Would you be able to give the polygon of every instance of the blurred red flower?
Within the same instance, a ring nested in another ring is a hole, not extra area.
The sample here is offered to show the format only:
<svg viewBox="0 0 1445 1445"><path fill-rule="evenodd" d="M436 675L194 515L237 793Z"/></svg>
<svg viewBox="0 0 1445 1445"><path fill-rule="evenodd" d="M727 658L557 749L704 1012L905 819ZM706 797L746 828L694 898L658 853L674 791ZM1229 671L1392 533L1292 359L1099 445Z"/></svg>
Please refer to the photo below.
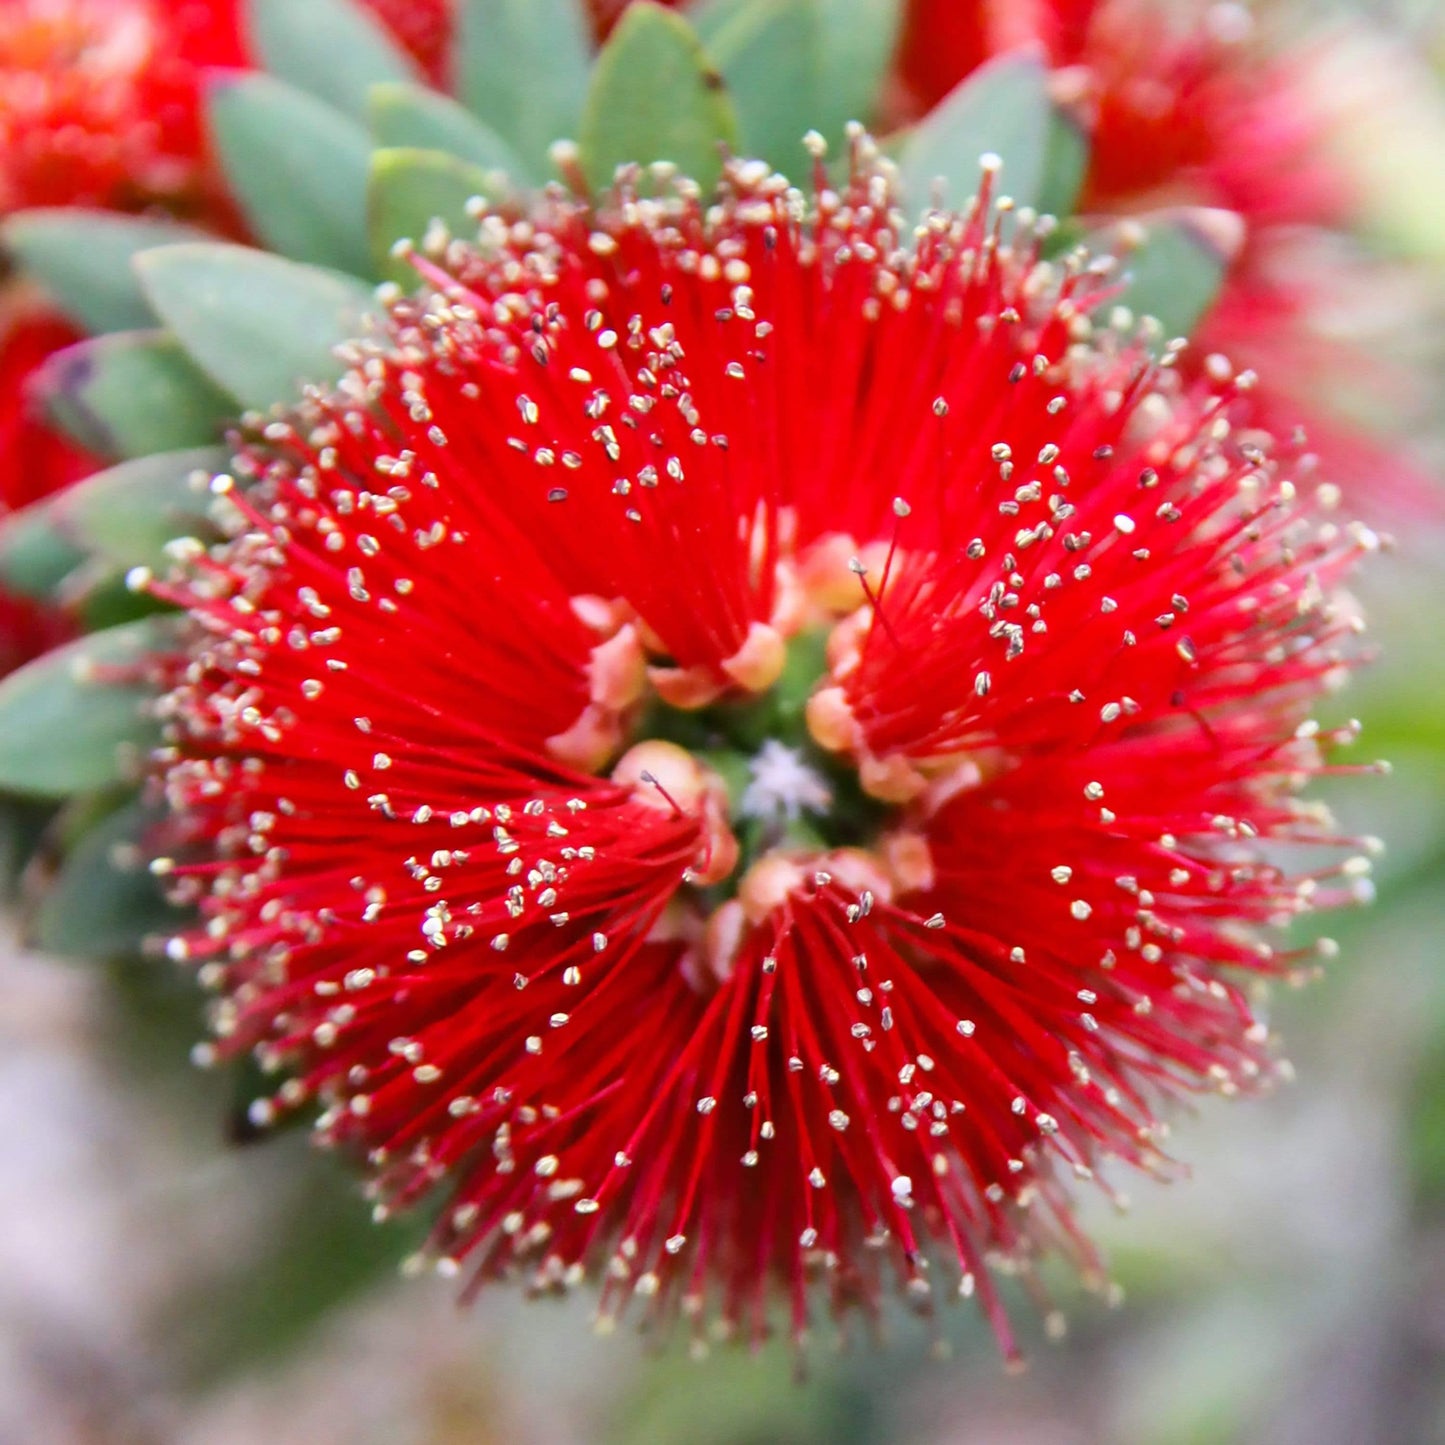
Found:
<svg viewBox="0 0 1445 1445"><path fill-rule="evenodd" d="M1264 435L1236 429L1237 383L1189 384L1086 319L1095 276L995 247L987 203L912 240L882 177L856 156L853 181L810 202L758 165L733 165L721 201L545 198L527 221L484 218L484 247L417 264L432 289L395 305L389 338L359 348L353 374L240 455L232 540L156 591L190 609L195 635L166 702L165 792L198 853L158 861L203 920L170 943L217 991L217 1053L255 1051L287 1080L252 1110L258 1123L319 1100L319 1135L368 1159L381 1211L446 1194L432 1249L475 1282L521 1269L539 1291L600 1278L603 1315L680 1309L758 1337L780 1296L799 1336L818 1305L874 1307L891 1280L913 1297L977 1291L1006 1351L1015 1350L990 1272L1060 1246L1097 1282L1101 1264L1076 1224L1067 1183L1112 1160L1163 1171L1156 1109L1179 1091L1254 1089L1277 1069L1247 981L1299 967L1261 928L1348 896L1359 862L1293 877L1273 845L1337 839L1294 791L1323 765L1310 703L1346 666L1356 620L1334 585L1370 535L1332 520L1333 491L1304 496Z"/></svg>

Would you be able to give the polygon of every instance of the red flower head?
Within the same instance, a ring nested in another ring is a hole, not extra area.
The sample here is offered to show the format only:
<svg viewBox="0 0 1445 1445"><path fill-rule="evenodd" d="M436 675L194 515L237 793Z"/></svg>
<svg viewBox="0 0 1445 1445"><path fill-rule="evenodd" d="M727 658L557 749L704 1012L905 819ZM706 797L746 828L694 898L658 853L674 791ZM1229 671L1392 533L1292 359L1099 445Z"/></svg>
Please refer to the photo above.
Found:
<svg viewBox="0 0 1445 1445"><path fill-rule="evenodd" d="M199 108L199 82L203 66L240 63L233 5L185 0L10 0L0 11L0 213L33 206L87 205L129 211L160 204L173 213L211 218L220 202L219 188L209 166Z"/></svg>
<svg viewBox="0 0 1445 1445"><path fill-rule="evenodd" d="M444 1193L433 1248L474 1282L519 1270L540 1290L600 1279L603 1315L682 1309L760 1336L780 1295L799 1335L818 1304L874 1306L891 1279L916 1296L976 1289L1007 1350L1014 1349L987 1268L1061 1246L1097 1279L1098 1259L1074 1222L1066 1181L1112 1160L1162 1169L1156 1107L1178 1091L1252 1089L1276 1071L1248 982L1295 969L1257 930L1349 892L1328 873L1288 876L1267 845L1325 838L1323 816L1292 795L1322 765L1309 703L1338 673L1355 619L1334 586L1369 534L1340 527L1266 438L1236 427L1244 379L1192 387L1086 319L1096 271L1000 243L985 200L966 218L935 217L916 245L860 141L851 184L807 198L759 165L734 164L715 206L684 182L665 198L545 199L527 221L485 218L482 249L452 245L335 392L315 396L238 457L233 538L159 591L191 609L195 639L167 701L166 793L206 858L162 860L203 921L170 945L218 989L219 1053L251 1050L288 1077L257 1119L320 1101L320 1136L365 1154L383 1210Z"/></svg>

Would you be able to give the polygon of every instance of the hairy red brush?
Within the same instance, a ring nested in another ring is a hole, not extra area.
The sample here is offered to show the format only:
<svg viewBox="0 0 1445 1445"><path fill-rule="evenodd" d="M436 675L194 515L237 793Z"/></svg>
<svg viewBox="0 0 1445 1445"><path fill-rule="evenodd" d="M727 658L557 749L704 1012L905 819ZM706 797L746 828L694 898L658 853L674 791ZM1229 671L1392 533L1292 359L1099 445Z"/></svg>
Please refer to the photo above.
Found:
<svg viewBox="0 0 1445 1445"><path fill-rule="evenodd" d="M442 1194L432 1251L474 1283L516 1272L542 1291L598 1278L603 1320L677 1309L758 1338L781 1300L799 1338L821 1306L875 1308L892 1281L914 1299L976 1290L1007 1352L1016 1350L993 1279L1058 1246L1099 1282L1101 1263L1075 1223L1068 1185L1112 1159L1161 1172L1158 1106L1179 1091L1254 1089L1277 1070L1249 982L1302 967L1260 930L1349 895L1361 861L1290 874L1274 844L1332 840L1325 815L1294 794L1324 764L1309 705L1344 669L1357 619L1335 586L1371 534L1330 519L1332 501L1248 426L1247 377L1193 385L1088 320L1100 273L1080 257L1042 263L1030 238L1002 244L987 202L910 237L861 141L850 184L807 197L757 165L733 164L715 206L681 183L658 199L546 197L526 220L486 215L481 242L417 262L427 289L394 303L387 334L357 345L348 379L247 445L218 484L233 537L155 589L191 610L195 638L165 704L164 789L194 849L158 863L202 921L170 943L218 992L215 1053L254 1051L285 1080L252 1110L259 1122L319 1101L321 1138L366 1156L382 1213Z"/></svg>

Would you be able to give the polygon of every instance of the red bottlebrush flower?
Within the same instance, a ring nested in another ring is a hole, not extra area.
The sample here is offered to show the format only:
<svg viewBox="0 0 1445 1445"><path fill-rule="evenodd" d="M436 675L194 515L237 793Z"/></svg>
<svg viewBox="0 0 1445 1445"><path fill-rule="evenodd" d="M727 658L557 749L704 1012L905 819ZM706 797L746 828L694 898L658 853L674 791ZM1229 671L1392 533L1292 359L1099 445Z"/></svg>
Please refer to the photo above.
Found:
<svg viewBox="0 0 1445 1445"><path fill-rule="evenodd" d="M1322 762L1309 704L1341 672L1356 619L1334 586L1370 534L1338 525L1265 438L1242 427L1242 384L1191 385L1088 321L1095 271L1000 243L987 206L932 222L916 245L863 143L849 185L805 199L759 165L733 164L719 200L546 197L527 221L487 216L480 250L453 244L340 386L241 451L231 540L156 589L191 610L195 633L166 701L165 792L199 855L159 861L203 920L170 944L218 991L216 1052L254 1051L287 1078L256 1119L320 1102L320 1137L366 1156L382 1211L444 1194L432 1248L474 1283L520 1271L540 1291L598 1278L603 1316L681 1309L757 1338L781 1300L799 1337L820 1304L874 1308L886 1286L978 1294L1007 1351L1015 1349L989 1269L1060 1246L1095 1280L1100 1262L1074 1221L1067 1183L1113 1160L1161 1171L1156 1110L1181 1090L1250 1090L1276 1069L1246 984L1297 967L1261 929L1349 893L1330 871L1292 877L1272 856L1275 842L1331 841L1322 814L1293 795Z"/></svg>
<svg viewBox="0 0 1445 1445"><path fill-rule="evenodd" d="M128 211L159 205L172 213L228 220L209 164L199 106L199 80L203 66L240 63L234 7L184 0L169 5L146 0L10 0L0 11L0 213L32 206L88 205Z"/></svg>

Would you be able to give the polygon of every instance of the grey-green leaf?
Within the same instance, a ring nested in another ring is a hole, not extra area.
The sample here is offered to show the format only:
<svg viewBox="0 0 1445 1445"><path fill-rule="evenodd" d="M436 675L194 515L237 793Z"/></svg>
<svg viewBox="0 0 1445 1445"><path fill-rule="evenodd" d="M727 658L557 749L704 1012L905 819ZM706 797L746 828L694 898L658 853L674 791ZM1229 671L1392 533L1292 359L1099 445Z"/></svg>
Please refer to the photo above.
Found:
<svg viewBox="0 0 1445 1445"><path fill-rule="evenodd" d="M584 110L581 135L582 162L590 183L599 190L611 184L617 166L630 162L671 161L708 191L720 176L723 148L738 149L738 123L724 85L695 34L683 19L648 0L639 0L626 13L599 56Z"/></svg>
<svg viewBox="0 0 1445 1445"><path fill-rule="evenodd" d="M246 407L261 410L292 400L303 383L326 384L338 378L344 369L333 353L338 344L362 335L377 308L372 289L349 275L291 261L249 248L220 243L203 243L161 248L139 257L135 263L154 309L202 369Z"/></svg>
<svg viewBox="0 0 1445 1445"><path fill-rule="evenodd" d="M821 16L820 74L816 126L832 144L841 136L847 121L872 122L876 115L883 78L894 53L901 24L901 0L818 0Z"/></svg>
<svg viewBox="0 0 1445 1445"><path fill-rule="evenodd" d="M53 355L36 374L33 385L52 422L83 446L98 455L117 459L202 445L218 440L237 409L234 401L202 374L175 339L158 330L115 333L78 344Z"/></svg>
<svg viewBox="0 0 1445 1445"><path fill-rule="evenodd" d="M367 172L371 145L364 127L331 107L273 77L260 74L228 75L212 82L208 98L209 121L227 180L255 234L272 249L294 259L366 276L371 265L365 225Z"/></svg>
<svg viewBox="0 0 1445 1445"><path fill-rule="evenodd" d="M147 328L156 322L129 264L136 253L155 246L200 238L201 232L178 223L117 215L107 212L57 208L22 211L8 218L0 228L0 242L44 288L59 310L84 330L92 334Z"/></svg>
<svg viewBox="0 0 1445 1445"><path fill-rule="evenodd" d="M1155 317L1167 338L1188 337L1216 300L1230 264L1245 239L1243 224L1235 213L1219 209L1179 207L1162 210L1130 218L1090 234L1084 243L1094 252L1115 252L1121 257L1123 288L1117 300L1140 316Z"/></svg>
<svg viewBox="0 0 1445 1445"><path fill-rule="evenodd" d="M442 152L401 148L380 150L373 157L369 205L372 242L378 271L407 288L418 285L418 274L405 259L392 256L393 245L404 237L422 245L434 221L440 221L452 237L475 238L478 224L467 213L467 204L472 197L496 195L498 186L506 187L505 176L487 174L478 168Z"/></svg>
<svg viewBox="0 0 1445 1445"><path fill-rule="evenodd" d="M775 167L798 178L809 163L802 142L804 134L818 126L821 83L821 28L818 0L749 0L720 25L705 47L722 76L736 113L742 151L748 156L762 158Z"/></svg>
<svg viewBox="0 0 1445 1445"><path fill-rule="evenodd" d="M208 479L227 466L230 453L222 446L156 454L128 461L97 474L69 488L44 504L60 534L86 553L121 568L163 565L165 544L174 538L210 531Z"/></svg>
<svg viewBox="0 0 1445 1445"><path fill-rule="evenodd" d="M583 97L587 90L590 24L582 0L460 0L457 18L457 89L463 103L508 143L535 174L546 174L549 146L559 138L576 138Z"/></svg>
<svg viewBox="0 0 1445 1445"><path fill-rule="evenodd" d="M178 618L167 616L146 619L82 637L31 662L0 682L0 788L28 795L58 797L111 785L135 777L160 732L146 705L155 689L146 676L148 658L173 646Z"/></svg>
<svg viewBox="0 0 1445 1445"><path fill-rule="evenodd" d="M29 597L43 599L53 597L58 586L85 560L85 554L58 524L48 501L40 501L0 518L0 581L8 591Z"/></svg>
<svg viewBox="0 0 1445 1445"><path fill-rule="evenodd" d="M61 956L103 961L138 953L146 937L173 928L180 915L165 901L160 885L147 868L146 830L157 821L154 814L131 802L105 818L80 837L46 891L33 922L38 945Z"/></svg>
<svg viewBox="0 0 1445 1445"><path fill-rule="evenodd" d="M373 86L369 98L368 119L375 144L382 148L402 148L441 151L485 170L505 172L520 184L529 178L528 171L514 150L493 130L456 101L418 85L396 83Z"/></svg>
<svg viewBox="0 0 1445 1445"><path fill-rule="evenodd" d="M1041 198L1047 167L1052 104L1047 91L1048 71L1040 55L1028 50L1006 54L984 65L953 90L905 137L899 159L902 188L910 205L919 212L933 204L941 183L943 203L952 208L961 207L978 190L981 156L991 152L1003 161L997 192L1011 197L1021 206L1036 206Z"/></svg>
<svg viewBox="0 0 1445 1445"><path fill-rule="evenodd" d="M368 92L377 83L417 80L419 73L415 64L378 21L351 0L249 0L249 36L265 69L273 76L362 121L367 118Z"/></svg>

